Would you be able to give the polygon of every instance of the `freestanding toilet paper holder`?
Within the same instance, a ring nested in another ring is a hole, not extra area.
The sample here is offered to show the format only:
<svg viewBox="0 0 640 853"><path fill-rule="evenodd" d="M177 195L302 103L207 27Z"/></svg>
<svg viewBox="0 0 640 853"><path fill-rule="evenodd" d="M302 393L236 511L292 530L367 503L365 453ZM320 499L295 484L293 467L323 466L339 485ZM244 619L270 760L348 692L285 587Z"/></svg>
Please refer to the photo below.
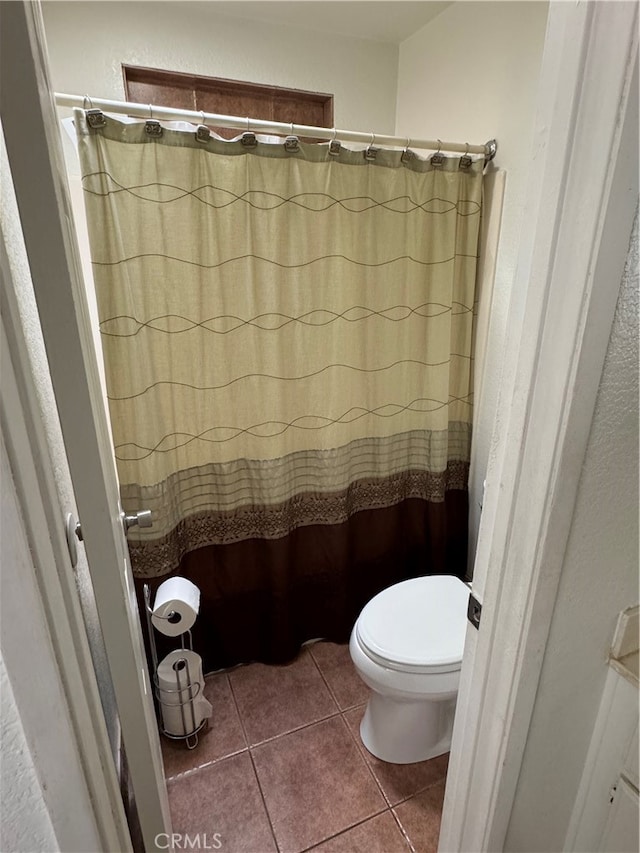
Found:
<svg viewBox="0 0 640 853"><path fill-rule="evenodd" d="M188 749L194 749L198 743L198 733L208 722L208 716L197 726L194 701L204 687L200 681L192 681L187 658L177 658L172 667L176 676L176 689L161 686L158 676L158 657L155 639L155 628L151 619L153 612L150 601L150 590L148 584L144 584L143 591L146 616L153 668L154 694L159 706L157 710L160 730L165 736L173 740L184 740ZM184 734L177 735L168 731L164 724L162 711L163 707L172 708L179 707ZM181 650L185 651L185 637L187 637L189 651L193 652L192 636L190 629L180 635ZM155 616L170 621L174 616L173 611L166 616ZM186 677L186 682L182 677L183 673Z"/></svg>

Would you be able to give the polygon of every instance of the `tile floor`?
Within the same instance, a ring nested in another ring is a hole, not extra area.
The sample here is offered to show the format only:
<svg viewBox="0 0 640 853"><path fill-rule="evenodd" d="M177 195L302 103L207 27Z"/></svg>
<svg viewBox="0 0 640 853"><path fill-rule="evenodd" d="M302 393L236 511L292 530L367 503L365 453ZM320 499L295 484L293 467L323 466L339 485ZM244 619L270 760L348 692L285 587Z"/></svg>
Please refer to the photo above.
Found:
<svg viewBox="0 0 640 853"><path fill-rule="evenodd" d="M294 663L284 666L249 665L207 677L205 692L214 708L208 729L201 732L199 746L191 752L184 745L161 738L174 832L220 834L221 853L299 853L310 850L320 853L427 853L436 852L448 755L413 765L393 765L380 761L367 752L359 738L359 725L369 693L355 672L347 646L321 642L305 647Z"/></svg>

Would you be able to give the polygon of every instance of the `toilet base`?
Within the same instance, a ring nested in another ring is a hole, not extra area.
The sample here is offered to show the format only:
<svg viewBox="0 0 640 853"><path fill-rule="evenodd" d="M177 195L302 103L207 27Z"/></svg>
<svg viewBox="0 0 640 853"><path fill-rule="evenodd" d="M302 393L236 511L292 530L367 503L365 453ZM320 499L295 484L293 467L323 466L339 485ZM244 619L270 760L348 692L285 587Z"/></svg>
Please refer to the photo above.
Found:
<svg viewBox="0 0 640 853"><path fill-rule="evenodd" d="M396 699L385 695L374 693L370 698L360 726L361 739L366 749L376 757L388 763L407 764L423 761L446 753L450 749L456 698L442 701Z"/></svg>

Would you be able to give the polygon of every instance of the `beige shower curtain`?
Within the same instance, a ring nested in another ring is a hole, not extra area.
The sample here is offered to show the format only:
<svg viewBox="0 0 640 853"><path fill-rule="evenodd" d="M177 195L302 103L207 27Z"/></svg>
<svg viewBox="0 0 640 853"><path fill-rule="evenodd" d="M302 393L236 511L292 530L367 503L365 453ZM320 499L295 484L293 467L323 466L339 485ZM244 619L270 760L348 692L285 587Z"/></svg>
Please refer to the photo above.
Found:
<svg viewBox="0 0 640 853"><path fill-rule="evenodd" d="M482 161L461 169L460 158L446 158L441 166L403 152L379 151L372 161L361 150L330 153L329 146L299 143L290 151L280 142L198 140L192 126L151 135L146 122L122 122L107 116L104 128L91 130L81 110L76 116L116 457L124 509L152 509L154 528L136 533L130 547L137 576L161 576L176 569L186 554L212 545L278 539L305 525L339 525L360 511L390 507L411 498L442 504L448 490L465 490L470 448L472 409L472 334L476 261L481 203Z"/></svg>

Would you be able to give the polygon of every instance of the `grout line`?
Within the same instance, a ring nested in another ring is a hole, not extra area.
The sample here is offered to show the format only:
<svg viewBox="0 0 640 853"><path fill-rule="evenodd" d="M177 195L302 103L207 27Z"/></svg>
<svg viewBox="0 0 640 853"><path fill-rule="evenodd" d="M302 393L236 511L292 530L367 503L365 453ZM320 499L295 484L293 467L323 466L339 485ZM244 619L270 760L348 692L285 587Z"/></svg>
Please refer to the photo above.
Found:
<svg viewBox="0 0 640 853"><path fill-rule="evenodd" d="M412 853L416 853L416 850L409 836L399 818L395 812L393 807L390 810L393 817L400 831L407 843Z"/></svg>
<svg viewBox="0 0 640 853"><path fill-rule="evenodd" d="M226 677L229 688L233 703L237 713L245 743L249 749L249 741L240 709L239 705L237 701L231 680L226 673Z"/></svg>
<svg viewBox="0 0 640 853"><path fill-rule="evenodd" d="M321 722L339 715L341 712L336 702L336 710L326 716L307 722L288 730L264 739L252 744L247 733L239 704L236 697L231 679L227 676L229 687L238 716L247 747L250 750L268 743L270 743L280 738L299 731ZM315 659L311 656L316 667Z"/></svg>
<svg viewBox="0 0 640 853"><path fill-rule="evenodd" d="M357 748L364 763L383 797L385 802L389 808L392 808L392 804L383 787L368 760L366 756L365 748L358 735L347 722L344 713L342 713L343 720Z"/></svg>
<svg viewBox="0 0 640 853"><path fill-rule="evenodd" d="M308 649L310 655L320 676L338 709L339 712L342 712L342 709L333 690L325 676L319 664L316 660L313 654L312 649L313 646L309 646ZM313 645L318 645L318 643L314 643Z"/></svg>
<svg viewBox="0 0 640 853"><path fill-rule="evenodd" d="M341 709L341 713L347 713L356 709L368 705L366 700L363 702L360 701Z"/></svg>
<svg viewBox="0 0 640 853"><path fill-rule="evenodd" d="M308 847L302 849L299 853L307 853L315 848L328 841L338 837L359 826L391 810L386 807L366 817L331 835L324 838L320 841L316 842Z"/></svg>
<svg viewBox="0 0 640 853"><path fill-rule="evenodd" d="M332 693L331 696L337 708L329 714L287 730L259 741L252 743L246 730L242 713L234 691L232 682L227 673L227 679L240 722L247 747L250 749L266 744L292 733L303 729L315 724L334 717L342 713ZM326 683L319 668L312 655L310 656L315 666L318 670L325 684ZM303 647L295 661L299 660L308 648ZM245 665L238 665L238 668Z"/></svg>
<svg viewBox="0 0 640 853"><path fill-rule="evenodd" d="M265 811L276 849L278 853L282 853L274 828L269 810L257 770L252 752L249 749L249 755L253 770Z"/></svg>
<svg viewBox="0 0 640 853"><path fill-rule="evenodd" d="M378 779L372 767L367 760L364 746L361 744L359 739L349 725L343 714L342 715L343 722L347 729L352 739L355 743L356 747L365 766L375 783L380 792L385 803L388 808L392 808L392 805L382 785Z"/></svg>
<svg viewBox="0 0 640 853"><path fill-rule="evenodd" d="M315 842L309 847L303 849L302 853L311 849L316 846L361 824L391 809L386 798L383 793L383 807L361 820L354 823L334 834ZM281 737L285 737L296 732L337 717L342 717L342 722L351 736L348 724L341 713L336 713L330 717L308 724L290 732L271 739L271 741L276 740ZM269 820L278 848L279 853L282 853L278 844L275 832L271 823L271 819L260 781L259 775L256 768L253 753L255 747L249 747L249 752L254 768ZM371 771L362 755L358 752L361 759L371 774ZM380 787L377 782L374 777L376 784ZM270 742L266 740L264 743Z"/></svg>
<svg viewBox="0 0 640 853"><path fill-rule="evenodd" d="M231 694L238 716L247 747L247 750L258 788L265 812L274 843L277 851L281 853L281 849L278 843L269 811L257 771L248 737L238 702L230 679L227 674L227 678Z"/></svg>
<svg viewBox="0 0 640 853"><path fill-rule="evenodd" d="M181 779L194 774L200 770L206 769L213 765L232 757L239 755L248 750L249 749L247 746L207 761L197 766L176 773L169 777L165 776L165 781L169 782L170 781Z"/></svg>
<svg viewBox="0 0 640 853"><path fill-rule="evenodd" d="M445 773L445 776L435 781L430 783L424 787L420 788L413 793L407 796L400 800L396 803L391 806L393 808L400 805L405 803L420 794L422 794L439 784L446 781L447 777Z"/></svg>
<svg viewBox="0 0 640 853"><path fill-rule="evenodd" d="M269 737L258 742L249 744L249 749L254 749L273 742L278 739L303 730L309 727L336 717L340 716L341 712L338 710L326 716L307 722L288 730Z"/></svg>
<svg viewBox="0 0 640 853"><path fill-rule="evenodd" d="M366 700L363 702L359 701L345 707L341 706L336 695L319 664L316 660L311 649L315 646L325 642L321 640L309 646L308 649L321 676L325 684L341 713L349 711L366 704Z"/></svg>
<svg viewBox="0 0 640 853"><path fill-rule="evenodd" d="M391 808L391 810L402 832L409 844L413 853L417 853L414 846L398 815L396 814L395 809L399 806L406 803L412 799L414 799L421 794L440 784L444 781L446 784L446 774L444 778L432 783L419 791L404 799ZM442 814L442 807L440 810L440 819Z"/></svg>
<svg viewBox="0 0 640 853"><path fill-rule="evenodd" d="M345 720L351 735L363 757L368 768L375 780L385 800L392 809L406 802L416 796L445 781L446 784L447 773L445 772L444 776L431 782L423 787L419 788L407 796L396 802L392 802L386 793L381 783L380 783L373 767L367 759L368 752L357 733L349 725ZM358 708L363 706L354 706ZM344 719L345 712L342 715Z"/></svg>

